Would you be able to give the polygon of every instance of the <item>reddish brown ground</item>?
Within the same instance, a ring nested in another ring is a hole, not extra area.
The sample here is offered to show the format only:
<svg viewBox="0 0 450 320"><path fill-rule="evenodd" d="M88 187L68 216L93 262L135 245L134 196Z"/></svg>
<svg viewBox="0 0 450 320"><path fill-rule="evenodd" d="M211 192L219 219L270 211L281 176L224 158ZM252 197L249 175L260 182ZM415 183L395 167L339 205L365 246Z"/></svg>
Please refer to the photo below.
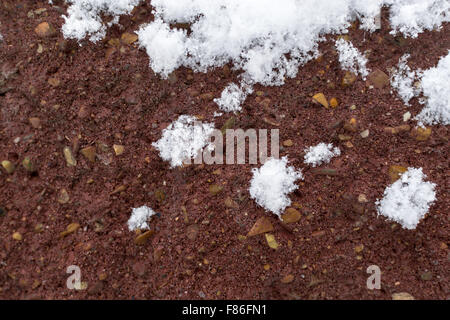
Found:
<svg viewBox="0 0 450 320"><path fill-rule="evenodd" d="M250 165L197 165L171 170L150 144L160 138L162 129L182 114L198 115L220 127L231 115L213 118L216 105L191 94L193 88L201 93L212 92L217 98L225 86L238 75L221 69L191 76L187 69L177 70L171 81L162 80L149 69L147 54L133 45L122 44L113 50L107 42L125 32L132 32L151 17L149 7L142 6L130 17L121 18L122 29L116 26L109 30L105 41L99 44L64 42L60 31L64 9L53 8L44 1L10 1L0 3L0 32L5 39L0 48L0 66L6 92L0 95L0 159L14 162L17 170L11 175L0 167L0 299L61 299L96 298L120 299L390 299L394 292L407 292L419 299L448 299L449 181L448 127L434 125L427 141L417 141L407 132L396 135L385 133L383 127L402 125L402 115L409 110L414 116L422 108L416 99L409 109L386 88L372 90L360 77L351 88L342 89L339 84L343 75L330 42L321 46L323 60L310 62L282 87L257 87L271 101L266 108L259 106L255 94L248 98L241 113L236 116L236 128L276 128L263 121L266 117L279 124L281 140L292 139L294 144L282 151L296 168L303 168L305 179L298 190L290 196L302 214L300 221L285 226L273 215L265 212L249 198ZM437 183L437 201L415 231L409 231L376 215L373 204L390 182L388 171L390 165L423 167L430 180ZM411 67L430 68L450 49L450 25L445 24L441 32L428 32L417 39L392 38L386 27L379 33L367 34L355 28L349 36L362 50L371 49L368 68L385 70L396 65L400 56L409 51ZM338 176L317 175L302 163L304 148L323 141L335 143L344 154L327 165L337 170ZM135 234L128 231L126 223L132 208L146 204L162 215L150 221L155 233L143 247L134 243ZM277 250L270 249L263 234L243 239L258 218L268 216L275 228L273 234L280 246ZM68 265L78 265L89 288L83 291L67 290ZM377 264L382 269L382 290L366 289L367 266ZM328 109L312 104L310 96L318 92L339 99L338 108ZM43 21L50 22L58 32L54 37L39 38L33 29ZM66 145L73 149L77 162L76 167L67 167L62 151ZM337 121L357 118L358 132L345 132ZM97 159L92 164L79 152L87 146L97 146ZM28 155L37 168L37 173L29 174L20 164ZM61 239L60 234L70 223L79 223L81 228ZM214 197L208 191L211 184L221 184L224 190ZM66 189L71 200L62 205L57 199L62 189ZM351 134L353 147L347 147L337 134ZM126 152L116 157L112 144L124 145ZM227 208L223 200L231 196L238 208ZM359 194L365 194L369 202L363 206L355 200ZM30 116L40 118L40 126L34 129L29 121ZM46 12L28 17L27 12L46 7ZM370 136L362 140L359 131L370 129ZM294 277L290 283L281 283L286 274ZM18 231L24 239L17 241L11 236ZM57 87L48 83L49 78L59 79ZM354 249L362 244L364 248L359 254Z"/></svg>

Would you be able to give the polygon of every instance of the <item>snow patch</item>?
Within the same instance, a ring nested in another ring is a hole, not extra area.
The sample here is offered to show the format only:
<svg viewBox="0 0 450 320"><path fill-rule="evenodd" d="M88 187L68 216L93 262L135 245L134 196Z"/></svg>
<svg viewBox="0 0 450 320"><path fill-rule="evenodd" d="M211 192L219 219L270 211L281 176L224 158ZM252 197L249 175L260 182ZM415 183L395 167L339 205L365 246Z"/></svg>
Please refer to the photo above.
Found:
<svg viewBox="0 0 450 320"><path fill-rule="evenodd" d="M62 27L62 31L65 38L71 38L79 40L89 36L89 41L96 42L104 38L106 34L106 28L118 23L120 15L131 13L134 7L138 5L143 0L66 0L70 5L67 10L68 16L62 15L65 21ZM108 23L104 23L101 18L101 15L106 15L111 16L112 20Z"/></svg>
<svg viewBox="0 0 450 320"><path fill-rule="evenodd" d="M283 157L282 159L277 159L271 158L259 168L253 168L252 170L253 176L250 182L250 186L249 190L251 198L255 200L257 204L261 206L266 210L270 211L280 217L285 208L291 204L291 200L287 195L297 189L299 187L294 182L299 179L304 180L301 171L296 172L294 167L291 166L287 167L287 157Z"/></svg>
<svg viewBox="0 0 450 320"><path fill-rule="evenodd" d="M138 229L144 230L145 229L149 229L147 222L151 216L155 215L156 213L150 208L144 205L140 207L132 209L132 213L127 223L130 231L134 231Z"/></svg>
<svg viewBox="0 0 450 320"><path fill-rule="evenodd" d="M407 61L410 56L409 54L404 54L400 59L397 66L394 70L391 76L391 84L392 88L396 90L398 94L406 105L409 105L409 101L414 97L418 96L421 91L421 87L415 87L414 83L420 76L421 70L412 71L410 67L407 65Z"/></svg>
<svg viewBox="0 0 450 320"><path fill-rule="evenodd" d="M420 220L424 217L433 203L436 199L436 195L435 190L436 184L429 182L425 182L426 175L422 173L422 168L409 168L397 181L385 189L384 194L382 199L375 202L378 214L386 217L401 224L405 229L415 229Z"/></svg>
<svg viewBox="0 0 450 320"><path fill-rule="evenodd" d="M428 30L439 29L444 22L450 22L450 1L446 0L385 0L385 4L390 5L390 22L392 29L391 34L401 33L406 37L416 38L418 34Z"/></svg>
<svg viewBox="0 0 450 320"><path fill-rule="evenodd" d="M160 153L162 159L170 162L171 167L181 166L185 160L196 158L197 154L202 151L205 146L212 147L209 143L209 139L214 129L214 123L202 123L194 117L186 115L181 115L177 120L171 123L168 127L163 130L161 138L152 144Z"/></svg>
<svg viewBox="0 0 450 320"><path fill-rule="evenodd" d="M234 83L230 83L222 92L221 97L214 100L220 108L222 110L226 112L237 112L242 109L241 105L245 100L247 96L253 92L253 88L248 84L242 83L240 87Z"/></svg>
<svg viewBox="0 0 450 320"><path fill-rule="evenodd" d="M361 20L361 28L371 32L380 28L379 14L382 6L389 6L392 33L401 33L406 36L416 37L421 32L438 28L450 19L450 2L446 0L373 0L369 1L353 0L285 0L281 3L271 0L191 0L187 1L171 0L152 0L154 21L141 26L138 32L140 46L145 48L150 59L150 67L165 78L173 71L182 66L189 68L197 72L206 72L210 69L220 67L228 63L233 64L235 69L244 71L240 77L240 84L231 84L226 87L220 98L215 100L223 111L239 111L246 96L252 92L251 86L258 83L266 86L283 85L286 78L295 78L299 67L318 56L318 43L326 40L324 35L346 33L351 22L356 18ZM128 13L143 0L68 0L69 6L63 29L64 37L80 40L87 36L94 42L104 38L107 27L118 22L120 15ZM338 42L341 46L343 67L352 70L358 70L364 78L367 73L364 57L349 43ZM173 26L176 22L190 25L190 32ZM101 20L103 15L110 15L113 19L107 23Z"/></svg>
<svg viewBox="0 0 450 320"><path fill-rule="evenodd" d="M319 143L318 145L309 147L304 150L306 153L304 159L304 163L311 165L313 168L324 163L329 163L332 157L338 156L342 153L338 147L334 147L334 150L332 144Z"/></svg>
<svg viewBox="0 0 450 320"><path fill-rule="evenodd" d="M420 113L415 118L420 126L427 124L431 125L436 124L450 125L450 91L449 87L450 81L450 50L449 53L439 61L437 66L424 71L421 81L421 86L425 99L425 106Z"/></svg>
<svg viewBox="0 0 450 320"><path fill-rule="evenodd" d="M366 57L362 55L358 49L354 47L352 43L341 38L336 41L336 48L338 52L339 56L339 60L342 69L352 72L355 74L359 74L365 79L369 72L366 66L368 61Z"/></svg>

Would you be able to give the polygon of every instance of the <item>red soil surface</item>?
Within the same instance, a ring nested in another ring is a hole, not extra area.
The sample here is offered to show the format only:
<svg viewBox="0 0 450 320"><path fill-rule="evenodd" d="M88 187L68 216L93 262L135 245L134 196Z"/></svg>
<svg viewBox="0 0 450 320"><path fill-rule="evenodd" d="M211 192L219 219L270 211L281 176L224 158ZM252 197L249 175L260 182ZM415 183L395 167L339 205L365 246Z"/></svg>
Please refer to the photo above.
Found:
<svg viewBox="0 0 450 320"><path fill-rule="evenodd" d="M382 89L372 88L360 78L349 88L341 88L342 75L331 40L321 45L322 58L307 64L282 87L256 87L262 98L254 94L248 98L241 113L235 115L235 128L279 128L281 141L292 139L293 146L283 148L280 155L287 155L292 166L303 169L305 179L290 197L302 216L298 222L286 224L256 205L248 193L252 165L195 165L174 169L161 159L151 143L160 138L162 129L182 114L198 115L220 127L233 115L213 116L218 107L200 94L211 93L217 98L228 83L237 79L237 73L225 68L202 74L178 69L169 80L162 80L148 68L148 55L136 46L110 40L137 29L139 25L151 19L150 8L144 5L119 21L124 28L111 27L104 42L96 43L65 41L60 31L66 7L52 7L45 1L1 1L0 6L0 33L5 37L0 46L1 89L0 100L0 161L8 160L16 165L11 175L0 167L0 298L7 299L305 299L390 299L393 293L408 292L417 299L448 299L449 181L448 126L433 126L431 136L419 142L409 130L397 134L387 133L383 128L403 125L403 114L409 110L415 116L422 108L416 98L408 109L391 91L389 85ZM415 231L406 230L376 214L374 202L391 182L388 172L390 165L422 167L430 180L437 184L437 201ZM426 32L414 40L391 36L384 15L382 31L369 34L354 27L348 36L362 51L370 49L368 68L388 72L404 53L410 53L411 68L431 68L450 48L450 27L447 23L440 32ZM334 175L321 175L303 164L304 148L325 141L341 147L342 155L325 167L337 170ZM136 234L128 231L126 223L133 208L145 204L161 214L149 223L155 232L144 245L135 245ZM244 238L257 219L264 216L271 220L278 250L269 247L263 234ZM79 265L87 290L67 290L68 265ZM366 268L374 264L381 268L381 290L368 290ZM339 107L326 109L311 102L311 96L319 92L338 99ZM40 22L49 22L56 30L55 35L41 39L33 30ZM97 154L93 164L82 155L81 149L95 145ZM77 163L69 168L62 153L65 146L70 147ZM37 171L28 173L21 164L29 156ZM61 233L73 222L81 225L76 231L62 237ZM357 119L357 129L354 133L343 125L352 118ZM221 185L224 189L215 196L208 191L211 184ZM116 156L113 144L125 146L123 154ZM368 203L357 202L359 194L365 194ZM349 135L351 144L338 138L340 134ZM366 128L371 132L365 140L359 134ZM28 14L38 8L47 8L44 12ZM29 118L39 118L39 123L31 124ZM260 100L268 98L266 106L261 106ZM69 196L61 198L63 188Z"/></svg>

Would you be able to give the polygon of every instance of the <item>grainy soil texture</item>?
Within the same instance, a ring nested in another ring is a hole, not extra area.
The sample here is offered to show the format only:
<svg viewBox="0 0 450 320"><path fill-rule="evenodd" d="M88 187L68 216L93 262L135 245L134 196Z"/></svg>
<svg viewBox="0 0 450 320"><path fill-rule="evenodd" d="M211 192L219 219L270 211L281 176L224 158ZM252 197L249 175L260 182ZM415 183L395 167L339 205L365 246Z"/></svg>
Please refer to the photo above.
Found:
<svg viewBox="0 0 450 320"><path fill-rule="evenodd" d="M321 56L302 67L295 78L287 79L284 86L266 87L257 85L240 112L213 117L218 108L212 99L219 97L222 89L240 75L230 65L201 74L180 67L165 81L150 69L147 55L130 36L143 23L152 20L151 7L143 3L108 30L105 39L97 43L64 40L61 29L67 6L62 2L3 0L0 4L0 108L0 161L10 161L0 168L0 299L391 299L395 293L408 293L417 299L449 299L449 127L442 125L428 126L426 130L417 130L415 121L402 121L405 113L418 114L423 107L415 97L408 108L394 93L383 75L374 81L357 78L343 86L345 72L340 68L332 38L320 44ZM161 131L182 114L194 115L205 121L214 122L216 127L280 129L280 156L288 156L291 165L303 170L304 180L298 182L299 188L288 196L292 201L289 218L282 220L257 205L248 192L254 165L219 165L195 164L171 168L151 144L161 137ZM413 39L390 35L387 27L373 33L363 32L356 23L347 36L368 56L368 68L388 74L403 54L410 53L409 65L414 69L433 67L450 48L450 24L444 24L441 31L428 31ZM422 167L429 180L436 183L437 200L415 230L407 230L377 214L374 203L396 178L396 172L403 172L408 167ZM304 148L324 141L332 143L343 152L328 164L314 168L303 164ZM146 204L158 213L149 223L152 231L140 234L128 231L127 224L132 209ZM80 290L69 290L66 286L69 265L79 266L82 280ZM367 267L377 265L381 271L381 289L367 289ZM318 92L337 100L337 106L325 108L311 99ZM264 225L263 232L253 235L249 232L257 222ZM385 11L381 23L388 24Z"/></svg>

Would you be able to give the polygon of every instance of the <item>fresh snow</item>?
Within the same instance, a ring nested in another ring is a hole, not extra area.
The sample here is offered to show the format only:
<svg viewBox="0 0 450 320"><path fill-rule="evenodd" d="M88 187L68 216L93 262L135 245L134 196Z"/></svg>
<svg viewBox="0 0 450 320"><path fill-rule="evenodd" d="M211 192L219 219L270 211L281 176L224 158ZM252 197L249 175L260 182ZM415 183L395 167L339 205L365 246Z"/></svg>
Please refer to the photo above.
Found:
<svg viewBox="0 0 450 320"><path fill-rule="evenodd" d="M304 150L306 153L304 159L304 163L311 165L313 168L324 163L329 163L332 157L338 156L342 153L338 147L333 148L332 144L319 143L315 146L312 146Z"/></svg>
<svg viewBox="0 0 450 320"><path fill-rule="evenodd" d="M89 36L90 41L97 42L105 37L107 27L118 23L120 15L128 14L143 0L67 0L66 2L70 4L67 11L68 15L67 16L63 15L65 21L62 27L63 34L65 38L73 38L79 40ZM105 24L100 17L103 15L111 16L112 20Z"/></svg>
<svg viewBox="0 0 450 320"><path fill-rule="evenodd" d="M280 217L285 208L291 204L291 201L288 195L299 187L294 182L299 179L304 180L301 171L295 171L295 168L291 166L287 166L287 158L285 157L280 159L271 158L259 168L253 168L252 170L253 176L250 182L250 186L249 190L251 198L255 200L257 204L261 206L266 210L270 211Z"/></svg>
<svg viewBox="0 0 450 320"><path fill-rule="evenodd" d="M409 54L406 54L401 57L397 66L394 70L391 76L391 85L393 89L397 91L398 94L406 105L409 105L409 101L414 97L419 95L421 90L419 87L414 86L416 79L420 77L421 69L414 71L407 65L407 61L410 56Z"/></svg>
<svg viewBox="0 0 450 320"><path fill-rule="evenodd" d="M435 190L436 184L429 182L425 182L426 175L422 173L422 168L409 168L397 181L385 189L382 200L377 200L376 205L378 214L385 216L391 220L398 222L406 229L415 229L420 220L424 217L433 203L436 199L436 195Z"/></svg>
<svg viewBox="0 0 450 320"><path fill-rule="evenodd" d="M426 105L415 118L418 122L419 126L427 125L441 124L446 125L450 124L450 92L449 88L450 78L450 52L439 60L437 66L424 71L420 69L414 71L406 64L410 54L403 55L400 59L397 68L394 68L391 78L391 85L397 92L407 106L409 102L413 97L423 95L419 102Z"/></svg>
<svg viewBox="0 0 450 320"><path fill-rule="evenodd" d="M128 227L130 231L133 231L139 229L143 230L144 229L149 229L147 222L151 216L155 215L156 213L150 208L144 205L145 206L137 207L139 208L134 208L133 207L131 216L128 221Z"/></svg>
<svg viewBox="0 0 450 320"><path fill-rule="evenodd" d="M418 121L419 125L429 124L430 125L437 124L450 125L450 50L446 57L441 58L436 67L424 71L421 80L421 86L423 94L425 98L425 106L420 113L414 118Z"/></svg>
<svg viewBox="0 0 450 320"><path fill-rule="evenodd" d="M220 67L231 62L236 70L241 70L240 83L229 84L222 93L221 97L215 100L223 111L238 111L255 84L270 85L282 85L287 78L295 77L299 67L318 56L318 43L325 40L325 35L345 33L354 19L361 19L361 28L371 32L379 28L379 17L381 6L389 7L392 33L401 33L405 36L417 37L423 31L441 28L442 24L450 19L450 0L373 0L369 1L353 0L285 0L281 3L273 0L192 0L188 1L170 0L152 0L154 21L140 26L138 33L140 46L144 48L149 56L151 69L165 78L173 71L182 66L190 68L197 72L206 72L210 69ZM64 37L81 40L87 36L94 42L104 38L107 27L118 22L120 15L128 13L143 0L68 0L69 6L63 29ZM357 69L364 77L366 73L364 59L350 43L338 42L341 46L343 68ZM170 26L175 23L190 23L190 34L185 30ZM104 14L113 19L106 23L101 19Z"/></svg>
<svg viewBox="0 0 450 320"><path fill-rule="evenodd" d="M242 82L240 87L234 83L230 83L222 92L221 97L213 100L219 105L220 109L226 112L236 112L241 110L241 105L245 100L247 96L253 92L252 87Z"/></svg>
<svg viewBox="0 0 450 320"><path fill-rule="evenodd" d="M385 0L386 4L390 5L390 24L392 28L391 34L401 33L405 36L415 38L421 33L427 30L439 29L444 22L450 22L450 0Z"/></svg>
<svg viewBox="0 0 450 320"><path fill-rule="evenodd" d="M351 71L355 74L359 74L365 79L369 72L366 66L368 61L366 57L362 55L358 49L354 47L352 43L341 38L336 41L336 48L338 52L339 56L339 61L343 70Z"/></svg>
<svg viewBox="0 0 450 320"><path fill-rule="evenodd" d="M178 119L165 128L162 133L162 137L156 142L152 144L160 153L162 159L170 162L171 167L181 166L183 162L196 157L203 149L206 146L210 147L210 137L214 129L214 123L202 123L194 117L186 115L181 115Z"/></svg>

